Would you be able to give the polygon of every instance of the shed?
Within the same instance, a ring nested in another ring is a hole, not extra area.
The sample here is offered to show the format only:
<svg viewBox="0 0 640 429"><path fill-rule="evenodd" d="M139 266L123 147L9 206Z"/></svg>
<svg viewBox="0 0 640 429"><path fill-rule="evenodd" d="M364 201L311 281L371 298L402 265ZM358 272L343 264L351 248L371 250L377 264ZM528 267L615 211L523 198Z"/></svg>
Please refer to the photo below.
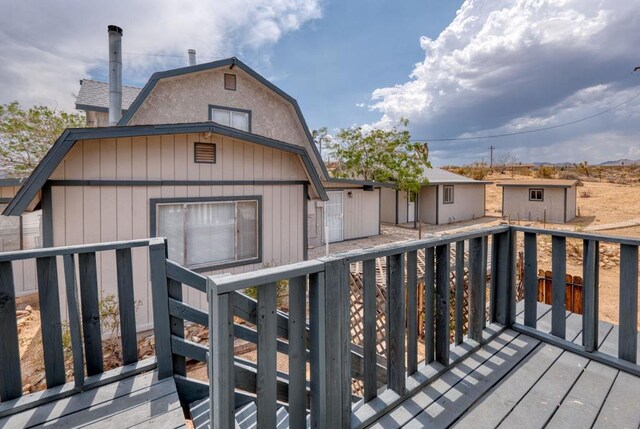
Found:
<svg viewBox="0 0 640 429"><path fill-rule="evenodd" d="M496 184L502 188L502 211L503 217L507 217L513 220L522 220L557 223L565 223L576 217L578 180L563 180L537 179L522 181L507 181Z"/></svg>
<svg viewBox="0 0 640 429"><path fill-rule="evenodd" d="M486 191L485 186L492 182L479 181L438 168L425 168L422 176L424 183L418 195L414 195L395 189L382 188L382 201L381 218L383 222L400 224L413 222L416 218L425 223L437 225L446 224L479 218L485 216L485 199Z"/></svg>

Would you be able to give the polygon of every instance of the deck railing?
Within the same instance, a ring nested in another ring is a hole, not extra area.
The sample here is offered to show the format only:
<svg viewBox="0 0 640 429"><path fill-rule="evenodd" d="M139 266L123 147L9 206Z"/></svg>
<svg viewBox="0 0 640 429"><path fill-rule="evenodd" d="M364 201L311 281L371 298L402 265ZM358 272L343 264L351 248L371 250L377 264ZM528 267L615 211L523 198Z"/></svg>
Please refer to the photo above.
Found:
<svg viewBox="0 0 640 429"><path fill-rule="evenodd" d="M636 375L640 375L640 368L637 364L638 343L638 250L640 239L624 237L615 237L569 231L549 230L527 227L513 226L514 236L521 232L524 249L524 323L512 324L514 329L598 361ZM599 333L602 322L599 317L600 261L600 246L603 242L619 246L620 255L619 278L618 328L613 335L617 335L617 353L599 350L600 339ZM566 337L566 292L565 279L567 271L567 239L581 241L583 274L582 305L582 344L576 344ZM551 331L547 333L537 329L536 322L537 318L538 266L538 237L550 237L552 247L552 284Z"/></svg>
<svg viewBox="0 0 640 429"><path fill-rule="evenodd" d="M209 369L211 377L211 420L215 427L232 427L234 422L233 340L232 301L230 294L249 287L257 287L257 361L256 396L259 427L274 427L278 403L287 405L291 416L290 427L302 427L308 417L312 427L364 427L433 380L469 353L488 341L500 330L508 327L637 375L640 371L637 365L638 240L502 225L453 235L397 244L239 275L208 279L209 323L212 328ZM598 286L599 280L598 245L603 241L620 244L620 295L618 353L615 357L598 349ZM566 238L584 240L584 276L582 346L565 338L566 309L565 304ZM537 328L538 308L537 295L537 235L550 236L552 242L553 298L550 333ZM276 282L289 281L289 384L286 398L276 396L278 337L276 318ZM358 377L354 377L351 352L349 269L355 263L362 264L364 341L361 346L362 362ZM382 383L376 348L376 258L386 258L387 275L386 342L386 375ZM516 262L519 240L524 249L524 311L516 319ZM419 345L418 337L417 290L424 286L424 346ZM468 269L468 327L464 326L464 268ZM424 278L417 278L418 251L425 256ZM351 382L356 378L363 381L362 397L355 397ZM450 270L454 270L456 282L452 297L450 288ZM305 343L304 328L308 313L310 341ZM308 382L310 389L310 406L304 401ZM306 373L306 354L309 358L310 374Z"/></svg>
<svg viewBox="0 0 640 429"><path fill-rule="evenodd" d="M0 342L0 417L15 413L27 408L55 400L132 375L155 368L156 363L154 358L138 362L138 347L136 335L136 313L133 282L132 249L149 247L149 239L0 253L0 331L2 335ZM38 297L41 322L40 326L45 377L47 389L22 397L23 389L19 339L16 317L16 303L12 262L35 258L37 273ZM116 271L118 310L122 351L122 367L105 372L103 353L103 337L100 312L99 267L103 270L112 269ZM61 310L66 307L73 369L73 382L67 379L63 342L63 318ZM97 261L98 256L112 253L115 257L101 257L101 265ZM66 304L61 299L61 292L65 292Z"/></svg>

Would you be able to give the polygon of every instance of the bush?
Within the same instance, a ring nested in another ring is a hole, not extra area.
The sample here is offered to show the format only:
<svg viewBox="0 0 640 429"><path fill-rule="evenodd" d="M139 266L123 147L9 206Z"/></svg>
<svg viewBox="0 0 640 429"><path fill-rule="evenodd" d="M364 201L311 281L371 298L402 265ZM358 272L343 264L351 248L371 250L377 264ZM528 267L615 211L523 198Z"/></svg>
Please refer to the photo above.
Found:
<svg viewBox="0 0 640 429"><path fill-rule="evenodd" d="M556 172L555 168L551 167L541 167L535 171L535 177L542 178L554 178L556 174Z"/></svg>
<svg viewBox="0 0 640 429"><path fill-rule="evenodd" d="M579 179L579 175L577 173L568 171L563 171L559 173L559 177L560 179L569 180L577 180Z"/></svg>
<svg viewBox="0 0 640 429"><path fill-rule="evenodd" d="M580 198L590 198L591 196L591 191L589 190L585 190L580 193Z"/></svg>

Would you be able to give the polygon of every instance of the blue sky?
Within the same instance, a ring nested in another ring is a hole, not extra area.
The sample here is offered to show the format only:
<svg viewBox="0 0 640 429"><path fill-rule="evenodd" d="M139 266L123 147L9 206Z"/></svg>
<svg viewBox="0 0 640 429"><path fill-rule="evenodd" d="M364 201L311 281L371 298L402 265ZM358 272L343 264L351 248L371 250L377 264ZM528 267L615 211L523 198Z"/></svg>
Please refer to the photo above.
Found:
<svg viewBox="0 0 640 429"><path fill-rule="evenodd" d="M200 62L236 55L298 100L311 128L326 126L332 131L347 126L392 127L401 117L410 119L410 130L415 138L474 137L527 131L579 120L618 105L617 109L572 126L503 138L441 142L430 140L431 158L435 165L471 163L487 157L489 144L496 146L496 156L509 154L523 162L540 161L599 162L623 158L640 159L640 96L640 73L630 73L640 62L639 9L635 1L603 0L509 0L419 1L249 0L185 1L156 0L152 9L142 0L116 0L96 4L82 0L37 3L0 0L0 104L18 99L23 105L42 104L71 111L80 78L106 79L107 24L117 24L124 28L124 80L141 87L153 72L186 65L186 49L196 48Z"/></svg>

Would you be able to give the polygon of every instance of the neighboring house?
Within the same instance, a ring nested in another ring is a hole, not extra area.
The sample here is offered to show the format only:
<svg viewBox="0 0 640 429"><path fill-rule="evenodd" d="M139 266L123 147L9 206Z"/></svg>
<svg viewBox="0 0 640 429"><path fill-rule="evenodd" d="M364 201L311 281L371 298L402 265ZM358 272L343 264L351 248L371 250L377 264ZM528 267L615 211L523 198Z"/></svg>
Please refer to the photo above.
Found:
<svg viewBox="0 0 640 429"><path fill-rule="evenodd" d="M501 182L496 185L502 187L502 216L514 220L522 220L557 223L565 223L576 217L578 180L553 180L535 179L524 181L511 181Z"/></svg>
<svg viewBox="0 0 640 429"><path fill-rule="evenodd" d="M3 211L5 215L17 216L38 206L43 208L43 243L44 247L125 240L158 236L169 237L169 258L194 270L208 274L252 271L268 265L280 265L307 259L309 201L323 207L325 202L334 203L336 194L329 194L324 187L338 187L346 196L342 205L332 205L339 212L326 215L335 228L335 218L341 218L342 239L378 234L379 191L371 183L334 180L328 176L296 101L235 58L153 74L117 126L66 130ZM138 319L139 329L149 328L151 320L148 290L137 290L134 295L143 302ZM102 295L115 292L115 272L106 269L98 271ZM99 106L100 102L85 98L83 105L88 113ZM148 263L133 251L134 265ZM148 277L146 270L137 270L135 276ZM368 221L357 224L364 215L367 210ZM147 284L144 278L138 278L137 285ZM193 305L203 305L202 298Z"/></svg>
<svg viewBox="0 0 640 429"><path fill-rule="evenodd" d="M424 223L436 225L446 224L479 218L485 216L486 198L486 185L492 182L478 181L438 168L425 168L422 177L424 184L418 194L411 195L410 193L388 188L382 189L382 203L381 214L383 222L399 224L408 223L418 219Z"/></svg>

